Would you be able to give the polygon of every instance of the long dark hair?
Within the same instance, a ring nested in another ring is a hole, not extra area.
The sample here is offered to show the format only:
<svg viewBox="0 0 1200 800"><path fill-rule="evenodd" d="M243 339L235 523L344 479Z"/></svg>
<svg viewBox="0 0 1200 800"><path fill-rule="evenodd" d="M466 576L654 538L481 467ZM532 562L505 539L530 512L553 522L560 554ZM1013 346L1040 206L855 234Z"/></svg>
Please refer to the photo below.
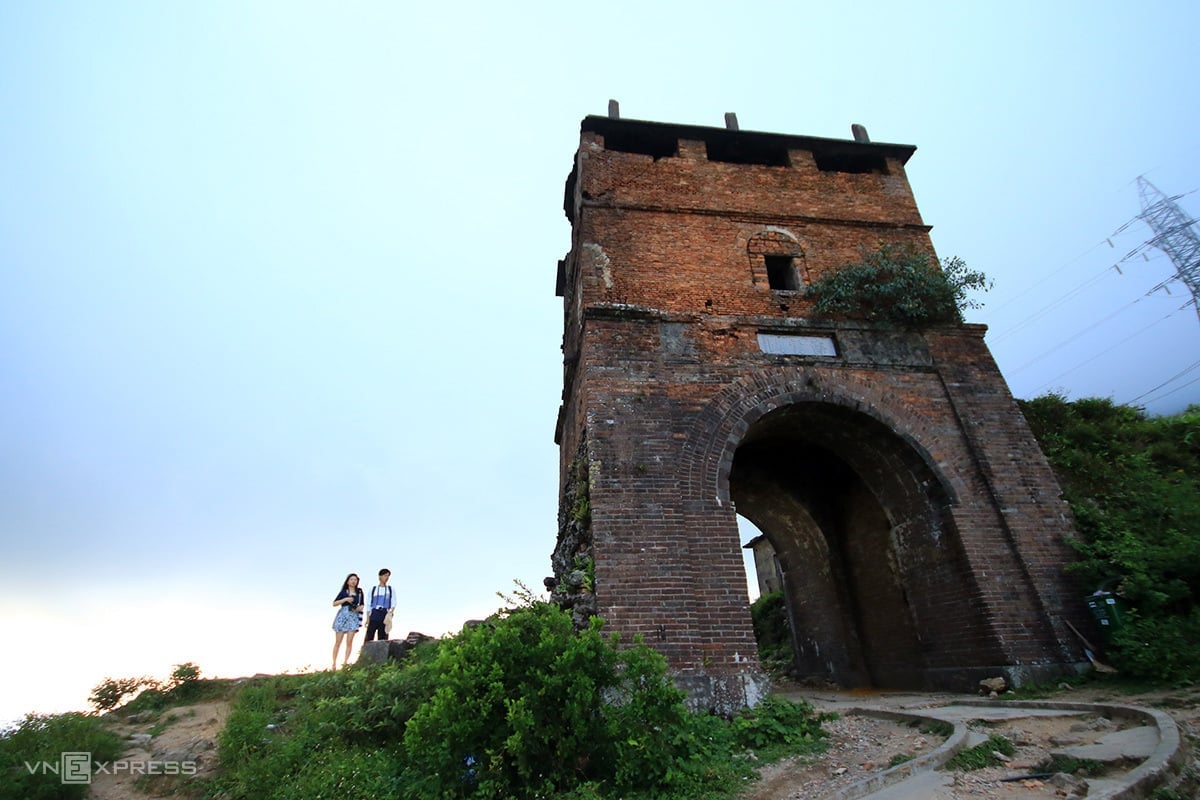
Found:
<svg viewBox="0 0 1200 800"><path fill-rule="evenodd" d="M349 585L348 585L350 577L360 578L357 574L353 573L349 573L343 583L341 591L349 592ZM359 578L359 582L356 586L356 593L360 590L361 580Z"/></svg>

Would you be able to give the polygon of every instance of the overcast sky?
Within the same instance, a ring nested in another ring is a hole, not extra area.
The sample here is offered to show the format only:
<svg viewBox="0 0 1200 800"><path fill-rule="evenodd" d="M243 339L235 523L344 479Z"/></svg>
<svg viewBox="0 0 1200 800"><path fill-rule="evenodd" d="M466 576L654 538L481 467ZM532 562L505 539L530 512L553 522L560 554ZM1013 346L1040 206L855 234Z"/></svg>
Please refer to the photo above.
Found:
<svg viewBox="0 0 1200 800"><path fill-rule="evenodd" d="M1191 214L1200 214L1200 128L1194 95L1200 6L1192 2L826 3L388 3L218 2L11 2L0 5L0 628L0 718L84 707L88 691L106 676L159 675L188 660L212 676L326 667L332 642L332 600L346 573L392 569L401 629L439 635L496 609L516 578L540 589L554 543L558 476L553 431L561 390L561 300L553 295L556 264L570 245L561 201L582 118L619 99L623 117L718 127L732 110L743 129L844 138L861 122L875 141L918 145L906 170L940 256L958 256L996 281L970 320L989 324L988 342L1016 395L1106 396L1168 414L1200 401L1200 323L1181 283L1167 284L1174 267L1155 249L1122 261L1151 235L1138 216L1137 175L1145 175Z"/></svg>

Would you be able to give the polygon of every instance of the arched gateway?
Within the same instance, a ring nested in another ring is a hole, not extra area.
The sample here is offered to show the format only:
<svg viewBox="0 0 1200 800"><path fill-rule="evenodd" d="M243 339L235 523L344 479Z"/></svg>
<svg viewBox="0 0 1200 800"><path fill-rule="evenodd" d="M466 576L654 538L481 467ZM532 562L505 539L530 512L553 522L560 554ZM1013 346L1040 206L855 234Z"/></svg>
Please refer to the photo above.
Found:
<svg viewBox="0 0 1200 800"><path fill-rule="evenodd" d="M1074 670L1083 659L1065 622L1083 623L1074 588L1063 579L1070 522L1056 482L983 342L983 326L959 324L909 330L856 321L815 318L802 290L809 282L886 243L933 251L902 168L915 148L587 117L564 205L572 226L572 249L559 265L558 292L565 300L564 394L557 427L562 479L558 543L553 555L555 596L582 616L598 612L618 634L638 634L667 657L677 681L702 705L725 711L756 700L766 688L756 657L736 520L739 513L756 523L779 559L798 672L848 685L899 688L966 688L1001 673L1017 684Z"/></svg>

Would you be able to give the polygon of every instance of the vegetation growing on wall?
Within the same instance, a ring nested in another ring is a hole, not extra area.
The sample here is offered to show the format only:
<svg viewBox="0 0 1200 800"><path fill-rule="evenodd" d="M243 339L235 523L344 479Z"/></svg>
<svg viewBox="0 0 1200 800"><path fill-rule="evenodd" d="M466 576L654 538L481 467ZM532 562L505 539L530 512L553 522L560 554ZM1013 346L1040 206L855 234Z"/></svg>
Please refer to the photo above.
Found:
<svg viewBox="0 0 1200 800"><path fill-rule="evenodd" d="M554 573L547 586L552 590L551 599L561 607L571 610L576 629L584 629L597 610L595 561L591 551L590 472L586 438L583 438L570 468L560 503L558 540L550 561Z"/></svg>
<svg viewBox="0 0 1200 800"><path fill-rule="evenodd" d="M905 327L917 328L929 325L961 323L965 309L978 308L980 304L969 297L968 292L975 290L986 291L991 285L983 273L969 269L961 259L953 257L942 260L940 269L927 253L908 246L884 245L875 251L863 251L860 260L825 274L805 290L805 296L814 301L814 310L818 315L859 319Z"/></svg>
<svg viewBox="0 0 1200 800"><path fill-rule="evenodd" d="M783 676L794 669L795 662L791 632L783 592L776 591L763 594L751 604L751 613L760 663L764 669L773 676Z"/></svg>
<svg viewBox="0 0 1200 800"><path fill-rule="evenodd" d="M1193 406L1180 416L1148 417L1137 409L1097 398L1069 402L1055 394L1020 403L1024 413L1059 479L1074 516L1079 538L1075 544L1081 558L1071 568L1091 589L1110 588L1121 603L1108 657L1126 675L1155 680L1200 679L1200 407Z"/></svg>

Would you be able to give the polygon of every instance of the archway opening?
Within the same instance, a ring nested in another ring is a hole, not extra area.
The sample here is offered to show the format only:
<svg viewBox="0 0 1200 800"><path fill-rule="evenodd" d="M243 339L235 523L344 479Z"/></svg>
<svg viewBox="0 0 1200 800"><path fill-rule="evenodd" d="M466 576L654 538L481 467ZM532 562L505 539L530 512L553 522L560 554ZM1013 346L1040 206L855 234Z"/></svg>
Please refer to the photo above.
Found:
<svg viewBox="0 0 1200 800"><path fill-rule="evenodd" d="M931 653L936 657L939 636L934 619L939 605L969 593L971 580L944 511L949 501L939 480L913 447L872 417L831 404L803 403L774 410L751 425L734 454L729 489L738 513L756 525L777 560L781 587L792 632L795 671L799 676L827 679L846 686L913 688L924 686Z"/></svg>

